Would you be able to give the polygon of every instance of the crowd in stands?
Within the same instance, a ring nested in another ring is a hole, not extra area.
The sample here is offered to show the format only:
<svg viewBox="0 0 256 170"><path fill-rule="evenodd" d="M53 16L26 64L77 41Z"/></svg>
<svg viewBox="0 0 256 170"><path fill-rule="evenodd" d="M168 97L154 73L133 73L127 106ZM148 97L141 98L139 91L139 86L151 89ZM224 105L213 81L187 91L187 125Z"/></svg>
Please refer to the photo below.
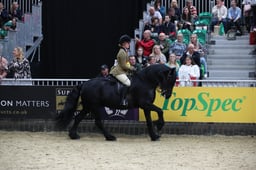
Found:
<svg viewBox="0 0 256 170"><path fill-rule="evenodd" d="M147 14L144 20L144 27L141 39L140 37L135 37L135 46L136 52L134 61L143 68L153 64L165 64L170 67L176 67L177 73L177 77L180 81L184 80L184 82L179 84L180 86L195 85L194 83L184 84L185 80L198 79L204 79L208 77L207 62L207 56L208 52L205 35L205 39L201 39L200 34L204 28L196 28L196 22L200 20L200 13L198 13L196 5L195 7L192 0L186 0L185 6L181 9L179 7L178 0L170 0L170 8L165 11L163 6L159 0L156 0L154 5L150 6ZM225 7L224 0L217 0L210 13L210 19L206 29L209 29L211 34L213 34L215 26L219 26L223 24L225 34L231 29L235 29L237 31L237 35L244 35L241 27L242 15L242 10L237 5L236 0L231 0L230 8ZM250 26L256 25L250 20ZM196 85L200 86L200 83Z"/></svg>

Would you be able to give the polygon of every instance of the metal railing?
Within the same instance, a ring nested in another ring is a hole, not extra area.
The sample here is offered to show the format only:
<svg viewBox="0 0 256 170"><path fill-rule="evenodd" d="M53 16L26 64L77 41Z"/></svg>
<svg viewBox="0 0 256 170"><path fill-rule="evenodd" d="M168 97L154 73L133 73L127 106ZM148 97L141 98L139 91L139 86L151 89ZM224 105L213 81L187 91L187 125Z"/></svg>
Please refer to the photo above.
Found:
<svg viewBox="0 0 256 170"><path fill-rule="evenodd" d="M80 84L84 82L90 80L88 79L13 79L5 78L7 79L3 79L0 81L0 85L14 85L12 86L19 85L24 86L28 85L37 86L75 86ZM189 81L198 83L200 82L202 83L202 87L256 87L256 80L191 80ZM177 80L177 85L179 82L179 80Z"/></svg>

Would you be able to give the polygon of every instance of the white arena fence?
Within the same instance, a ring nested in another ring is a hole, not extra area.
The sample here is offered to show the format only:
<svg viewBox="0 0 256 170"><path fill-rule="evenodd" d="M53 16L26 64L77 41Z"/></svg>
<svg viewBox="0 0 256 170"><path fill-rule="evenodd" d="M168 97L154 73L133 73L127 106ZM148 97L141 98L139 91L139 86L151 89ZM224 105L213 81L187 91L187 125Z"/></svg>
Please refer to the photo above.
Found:
<svg viewBox="0 0 256 170"><path fill-rule="evenodd" d="M26 85L33 86L75 86L80 84L84 82L90 80L88 79L10 79L9 78L1 80L0 85L18 85L22 86ZM256 80L190 80L191 82L195 82L199 83L200 82L202 83L202 87L256 87ZM179 80L176 81L179 82Z"/></svg>

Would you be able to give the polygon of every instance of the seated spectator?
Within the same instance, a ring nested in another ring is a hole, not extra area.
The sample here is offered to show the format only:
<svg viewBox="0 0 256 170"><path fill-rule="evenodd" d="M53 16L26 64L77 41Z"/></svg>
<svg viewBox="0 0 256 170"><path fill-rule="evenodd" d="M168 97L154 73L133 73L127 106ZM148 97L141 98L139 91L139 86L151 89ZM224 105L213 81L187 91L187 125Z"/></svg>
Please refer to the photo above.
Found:
<svg viewBox="0 0 256 170"><path fill-rule="evenodd" d="M226 22L227 14L227 9L225 5L223 4L221 0L216 0L216 4L212 9L212 16L213 14L211 26L211 31L214 32L214 26L216 25L220 25L218 24L223 23L224 29L226 34L227 32L226 24L227 20Z"/></svg>
<svg viewBox="0 0 256 170"><path fill-rule="evenodd" d="M243 0L242 4L243 6L243 14L246 28L249 34L250 30L251 32L251 28L253 17L253 15L252 6L251 9L247 10L245 10L245 6L250 4L251 0Z"/></svg>
<svg viewBox="0 0 256 170"><path fill-rule="evenodd" d="M144 27L144 31L146 30L150 30L151 32L151 37L155 39L156 40L158 36L158 35L161 31L162 28L160 27L162 27L159 22L159 19L156 17L152 17L152 24L149 24Z"/></svg>
<svg viewBox="0 0 256 170"><path fill-rule="evenodd" d="M143 51L144 53L142 54L146 57L147 57L151 54L153 46L155 45L155 41L151 38L151 31L149 30L145 30L143 34L143 38L141 41L140 39L136 37L135 39L136 43L136 49L138 49L138 47L142 47L144 49Z"/></svg>
<svg viewBox="0 0 256 170"><path fill-rule="evenodd" d="M176 55L177 59L177 60L180 64L180 59L183 55L185 52L187 48L186 44L183 41L183 34L179 33L177 36L177 40L170 46L169 54L174 53Z"/></svg>
<svg viewBox="0 0 256 170"><path fill-rule="evenodd" d="M8 34L8 31L15 31L16 29L16 19L14 18L11 20L10 20L4 24L4 25L0 30L0 38L4 39Z"/></svg>
<svg viewBox="0 0 256 170"><path fill-rule="evenodd" d="M136 72L143 70L142 69L141 65L140 64L136 62L136 57L134 55L130 55L132 56L129 56L129 61L130 65L134 67Z"/></svg>
<svg viewBox="0 0 256 170"><path fill-rule="evenodd" d="M165 6L163 6L161 0L155 0L154 5L155 10L160 12L161 16L164 17L166 15L165 10Z"/></svg>
<svg viewBox="0 0 256 170"><path fill-rule="evenodd" d="M22 12L19 8L19 6L18 2L14 1L11 6L9 13L9 20L13 20L11 19L15 18L21 21L22 20L22 16L23 16Z"/></svg>
<svg viewBox="0 0 256 170"><path fill-rule="evenodd" d="M0 57L0 80L6 77L7 75L8 67L8 63L7 59L1 56Z"/></svg>
<svg viewBox="0 0 256 170"><path fill-rule="evenodd" d="M149 66L155 64L159 64L156 62L156 58L153 56L149 56L148 59L147 65L145 66Z"/></svg>
<svg viewBox="0 0 256 170"><path fill-rule="evenodd" d="M150 7L148 13L148 14L145 18L144 22L144 26L151 25L152 23L152 19L151 21L152 17L155 17L159 19L159 23L162 24L162 16L159 11L156 11L154 7Z"/></svg>
<svg viewBox="0 0 256 170"><path fill-rule="evenodd" d="M175 13L175 9L171 7L171 8L168 9L168 11L167 15L168 15L170 19L170 23L171 22L175 24L175 22L180 20L180 16L177 16Z"/></svg>
<svg viewBox="0 0 256 170"><path fill-rule="evenodd" d="M181 87L188 86L196 86L196 83L191 82L190 80L195 80L199 78L200 76L200 70L197 64L196 64L191 56L186 56L184 60L184 62L179 69L178 75L179 77L179 83Z"/></svg>
<svg viewBox="0 0 256 170"><path fill-rule="evenodd" d="M168 38L173 41L176 40L176 28L175 24L170 21L170 17L167 15L166 15L163 23L161 29L164 34L165 32L165 34L167 37Z"/></svg>
<svg viewBox="0 0 256 170"><path fill-rule="evenodd" d="M171 68L176 68L176 74L178 78L178 73L180 66L178 62L177 63L176 55L173 53L172 52L169 56L168 63L167 61L166 65Z"/></svg>
<svg viewBox="0 0 256 170"><path fill-rule="evenodd" d="M180 24L182 25L181 29L187 29L191 31L193 30L193 24L194 22L192 16L190 15L188 7L184 7L182 13L181 20Z"/></svg>
<svg viewBox="0 0 256 170"><path fill-rule="evenodd" d="M100 70L100 72L98 76L96 77L100 77L107 78L109 77L109 68L106 64L102 64L104 65L101 65Z"/></svg>
<svg viewBox="0 0 256 170"><path fill-rule="evenodd" d="M8 21L8 13L6 9L5 10L4 6L2 2L0 2L0 28L3 28L1 27L5 24L4 23Z"/></svg>
<svg viewBox="0 0 256 170"><path fill-rule="evenodd" d="M143 68L145 67L147 63L147 59L143 54L143 48L141 47L139 47L136 52L136 56L135 54L136 59L136 63L140 64L142 69Z"/></svg>
<svg viewBox="0 0 256 170"><path fill-rule="evenodd" d="M194 50L198 52L199 52L200 56L200 62L204 67L204 72L205 72L204 76L206 79L207 75L207 63L205 57L206 53L207 55L207 50L198 40L198 38L196 34L191 34L190 39L190 43L194 45Z"/></svg>
<svg viewBox="0 0 256 170"><path fill-rule="evenodd" d="M237 4L235 0L232 0L231 2L231 6L228 10L228 15L227 26L227 30L231 29L234 25L235 26L237 31L238 31L237 35L242 35L242 30L240 26L241 24L241 10L238 6L237 8Z"/></svg>
<svg viewBox="0 0 256 170"><path fill-rule="evenodd" d="M152 53L149 55L155 57L156 61L156 63L165 64L166 62L166 56L162 53L159 45L154 45L153 50L152 48Z"/></svg>
<svg viewBox="0 0 256 170"><path fill-rule="evenodd" d="M165 33L161 32L158 37L158 40L156 41L156 45L159 45L162 53L166 56L167 59L168 57L170 45L170 42L169 41L166 37Z"/></svg>
<svg viewBox="0 0 256 170"><path fill-rule="evenodd" d="M192 0L186 0L186 4L185 8L186 6L189 10L189 12L191 16L193 21L196 21L198 16L197 15L197 9L194 5L193 7L193 3Z"/></svg>
<svg viewBox="0 0 256 170"><path fill-rule="evenodd" d="M180 59L181 64L185 63L185 60L187 56L193 57L191 58L194 60L195 64L197 64L199 68L201 67L200 56L199 52L195 51L195 49L194 45L190 43L187 48L187 50Z"/></svg>
<svg viewBox="0 0 256 170"><path fill-rule="evenodd" d="M8 75L9 73L11 78L20 79L24 79L31 78L30 64L28 60L24 57L22 48L20 47L15 47L13 51L13 55L14 59L9 63L8 68Z"/></svg>
<svg viewBox="0 0 256 170"><path fill-rule="evenodd" d="M178 5L177 0L172 0L170 6L170 7L174 9L177 22L178 20L179 22L181 15L181 11Z"/></svg>

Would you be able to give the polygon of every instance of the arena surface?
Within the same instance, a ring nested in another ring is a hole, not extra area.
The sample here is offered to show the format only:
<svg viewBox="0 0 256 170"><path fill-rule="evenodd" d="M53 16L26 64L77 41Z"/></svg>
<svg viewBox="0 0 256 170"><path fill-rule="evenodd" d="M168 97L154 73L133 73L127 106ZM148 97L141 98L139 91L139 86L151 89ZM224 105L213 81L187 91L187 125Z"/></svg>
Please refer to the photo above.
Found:
<svg viewBox="0 0 256 170"><path fill-rule="evenodd" d="M81 140L70 140L65 132L28 132L6 131L0 131L0 170L79 170L166 170L178 169L198 170L203 169L247 170L251 170L256 169L256 137L248 136L223 136L219 135L209 136L179 135L171 135L163 134L161 140L156 142L151 142L147 135L131 135L115 134L118 139L116 142L106 142L101 134L93 133L81 133Z"/></svg>

